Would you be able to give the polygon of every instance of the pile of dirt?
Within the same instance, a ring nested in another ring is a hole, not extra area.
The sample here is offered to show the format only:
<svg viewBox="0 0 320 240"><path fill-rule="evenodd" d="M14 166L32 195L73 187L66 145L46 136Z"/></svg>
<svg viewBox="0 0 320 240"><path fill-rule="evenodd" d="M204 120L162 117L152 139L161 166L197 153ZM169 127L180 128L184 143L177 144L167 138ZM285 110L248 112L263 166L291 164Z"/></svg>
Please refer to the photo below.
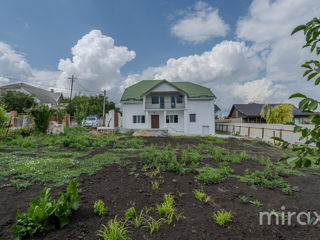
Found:
<svg viewBox="0 0 320 240"><path fill-rule="evenodd" d="M139 136L148 137L153 136L146 130L140 130L136 131L133 135L134 136Z"/></svg>

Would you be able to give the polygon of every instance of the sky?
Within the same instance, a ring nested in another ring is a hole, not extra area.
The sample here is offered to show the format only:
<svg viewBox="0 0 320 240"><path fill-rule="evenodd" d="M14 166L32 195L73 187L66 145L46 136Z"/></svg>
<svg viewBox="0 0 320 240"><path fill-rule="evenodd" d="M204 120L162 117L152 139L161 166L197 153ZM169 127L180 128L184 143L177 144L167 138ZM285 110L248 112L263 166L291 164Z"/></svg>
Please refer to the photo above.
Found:
<svg viewBox="0 0 320 240"><path fill-rule="evenodd" d="M119 100L125 88L141 80L148 79L165 79L169 81L189 81L209 87L217 97L216 103L222 109L221 114L226 114L234 103L283 103L292 102L287 99L292 93L301 92L319 99L319 90L311 83L302 78L301 63L315 57L306 49L301 49L305 39L302 33L290 35L294 27L307 22L320 13L320 1L310 0L221 0L194 1L190 0L134 0L31 0L27 1L11 0L2 0L0 6L0 85L19 82L24 82L46 89L54 89L68 96L70 89L70 75L76 76L74 87L75 94L99 94L106 88L108 97L119 105Z"/></svg>

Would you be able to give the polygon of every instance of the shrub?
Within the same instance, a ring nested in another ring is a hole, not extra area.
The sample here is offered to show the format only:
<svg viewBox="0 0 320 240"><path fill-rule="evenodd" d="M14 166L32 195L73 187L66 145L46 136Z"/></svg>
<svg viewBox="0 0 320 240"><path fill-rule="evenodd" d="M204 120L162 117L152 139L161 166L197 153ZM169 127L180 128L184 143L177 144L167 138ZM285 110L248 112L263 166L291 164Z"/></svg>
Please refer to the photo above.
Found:
<svg viewBox="0 0 320 240"><path fill-rule="evenodd" d="M137 214L136 215L136 211L134 207L130 207L132 208L129 208L125 214L126 221L127 220L133 220L135 219Z"/></svg>
<svg viewBox="0 0 320 240"><path fill-rule="evenodd" d="M196 178L206 184L214 183L216 184L221 182L233 172L233 168L232 170L228 165L224 164L218 166L220 167L218 168L213 168L207 165L204 167L198 170L199 174Z"/></svg>
<svg viewBox="0 0 320 240"><path fill-rule="evenodd" d="M213 213L213 217L219 226L220 226L224 227L225 225L226 224L232 221L232 215L231 211L228 212L224 210L221 210L216 213Z"/></svg>
<svg viewBox="0 0 320 240"><path fill-rule="evenodd" d="M239 157L240 157L241 160L247 160L249 158L247 154L245 153L247 152L242 151L244 152L241 152Z"/></svg>
<svg viewBox="0 0 320 240"><path fill-rule="evenodd" d="M49 122L52 111L47 105L41 104L37 106L32 108L30 112L32 117L33 117L35 124L35 129L39 132L46 133L47 130L49 125Z"/></svg>
<svg viewBox="0 0 320 240"><path fill-rule="evenodd" d="M106 215L108 210L105 206L103 201L101 200L99 200L95 202L94 205L94 214L95 212L98 216L102 216L101 217Z"/></svg>
<svg viewBox="0 0 320 240"><path fill-rule="evenodd" d="M108 222L107 226L103 225L102 226L103 229L98 231L98 233L97 235L105 240L125 240L129 239L127 236L128 230L126 226L125 227L125 222L122 222L117 220L117 216L115 216L115 218L108 221Z"/></svg>
<svg viewBox="0 0 320 240"><path fill-rule="evenodd" d="M6 115L5 109L0 105L0 131L6 128L10 119L10 117Z"/></svg>
<svg viewBox="0 0 320 240"><path fill-rule="evenodd" d="M51 188L46 188L41 192L39 200L33 199L30 200L30 205L26 213L22 213L19 209L17 212L16 219L17 223L8 230L16 233L15 239L21 239L26 236L32 237L36 233L54 229L57 224L61 228L62 228L69 223L69 218L72 212L79 208L79 204L77 184L72 180L67 188L67 193L59 193L59 198L57 202L51 197Z"/></svg>

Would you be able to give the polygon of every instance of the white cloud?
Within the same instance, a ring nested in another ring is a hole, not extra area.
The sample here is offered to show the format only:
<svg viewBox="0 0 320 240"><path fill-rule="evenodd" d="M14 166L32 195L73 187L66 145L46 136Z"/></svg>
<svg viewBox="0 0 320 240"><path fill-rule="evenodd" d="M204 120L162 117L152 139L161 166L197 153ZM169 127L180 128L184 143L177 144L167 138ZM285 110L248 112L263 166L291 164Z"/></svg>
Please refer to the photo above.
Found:
<svg viewBox="0 0 320 240"><path fill-rule="evenodd" d="M218 10L210 6L206 2L198 1L194 7L185 13L183 18L179 20L173 25L171 29L171 33L185 41L196 43L204 42L205 41L217 37L225 36L229 28L229 26L223 21L219 15Z"/></svg>
<svg viewBox="0 0 320 240"><path fill-rule="evenodd" d="M119 82L122 81L122 76L120 70L125 64L135 58L136 55L134 51L129 51L127 47L123 46L115 46L113 38L104 35L98 30L93 30L82 37L72 49L72 59L60 59L58 69L62 72L57 82L56 87L66 86L67 78L73 74L78 78L78 82L87 90L94 90L111 89L119 86Z"/></svg>
<svg viewBox="0 0 320 240"><path fill-rule="evenodd" d="M200 55L192 55L176 59L172 58L167 61L166 65L157 67L148 68L140 74L129 75L124 84L130 84L143 79L165 79L171 81L189 81L205 85L214 89L216 83L231 83L235 81L239 82L254 79L259 74L262 64L258 56L254 54L249 47L246 46L244 42L225 41L214 46L211 51L207 51Z"/></svg>
<svg viewBox="0 0 320 240"><path fill-rule="evenodd" d="M2 81L4 83L8 82L8 78L4 78L6 77L10 77L14 78L28 80L26 79L32 76L32 70L30 66L28 64L24 56L21 54L16 53L8 44L1 42L0 43L0 65Z"/></svg>

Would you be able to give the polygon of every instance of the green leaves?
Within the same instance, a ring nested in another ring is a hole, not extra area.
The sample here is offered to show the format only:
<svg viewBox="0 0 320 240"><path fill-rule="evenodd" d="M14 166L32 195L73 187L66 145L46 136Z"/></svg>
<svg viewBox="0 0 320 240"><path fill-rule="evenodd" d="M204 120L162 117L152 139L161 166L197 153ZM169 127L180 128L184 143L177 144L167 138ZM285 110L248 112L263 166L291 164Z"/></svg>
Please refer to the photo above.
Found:
<svg viewBox="0 0 320 240"><path fill-rule="evenodd" d="M306 96L300 93L294 93L296 94L292 94L289 98L289 99L296 98L306 98Z"/></svg>
<svg viewBox="0 0 320 240"><path fill-rule="evenodd" d="M291 35L292 35L299 31L304 30L305 30L307 26L305 25L301 25L297 26L292 32Z"/></svg>
<svg viewBox="0 0 320 240"><path fill-rule="evenodd" d="M21 239L25 236L33 237L35 233L40 232L47 231L55 228L56 224L61 228L68 224L71 213L79 208L79 204L77 184L72 180L67 188L67 193L59 193L60 196L57 202L51 197L51 188L46 188L41 192L39 200L33 199L30 200L30 205L26 213L23 213L19 210L17 211L16 218L17 223L10 228L9 231L17 233L14 239Z"/></svg>

